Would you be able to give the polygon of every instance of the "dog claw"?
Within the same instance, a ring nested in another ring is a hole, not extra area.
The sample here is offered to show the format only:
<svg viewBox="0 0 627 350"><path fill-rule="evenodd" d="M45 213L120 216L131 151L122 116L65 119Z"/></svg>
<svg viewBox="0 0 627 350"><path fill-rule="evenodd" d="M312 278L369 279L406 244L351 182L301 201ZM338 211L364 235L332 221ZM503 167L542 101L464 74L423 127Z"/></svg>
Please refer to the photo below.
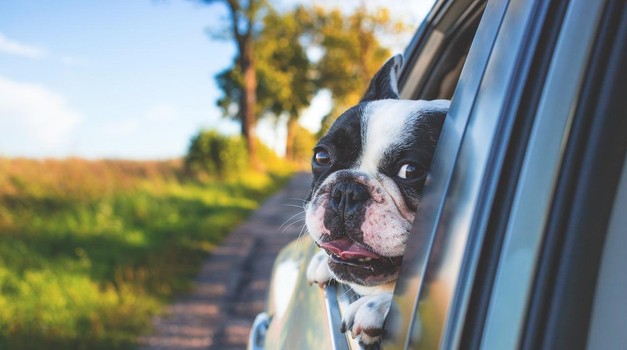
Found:
<svg viewBox="0 0 627 350"><path fill-rule="evenodd" d="M361 327L357 327L352 333L353 340L354 339L358 336L358 335L362 333L362 329Z"/></svg>
<svg viewBox="0 0 627 350"><path fill-rule="evenodd" d="M367 329L363 329L363 333L369 336L374 338L383 336L385 332L384 329L380 328L365 328Z"/></svg>

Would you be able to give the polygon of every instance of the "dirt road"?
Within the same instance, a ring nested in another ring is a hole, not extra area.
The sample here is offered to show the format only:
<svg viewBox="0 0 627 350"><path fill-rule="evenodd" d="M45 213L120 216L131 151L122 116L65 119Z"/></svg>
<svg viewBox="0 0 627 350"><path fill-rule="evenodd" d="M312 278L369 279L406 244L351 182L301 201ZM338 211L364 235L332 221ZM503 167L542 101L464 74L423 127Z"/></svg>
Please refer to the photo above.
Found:
<svg viewBox="0 0 627 350"><path fill-rule="evenodd" d="M245 349L249 331L255 316L263 310L272 266L275 257L283 246L298 236L305 222L299 221L286 227L280 227L287 221L291 222L301 217L303 200L306 196L311 184L310 174L297 174L286 187L268 200L244 223L234 230L216 250L206 260L190 294L181 297L168 306L166 314L154 320L155 333L141 339L142 350L189 349L213 349L218 350Z"/></svg>

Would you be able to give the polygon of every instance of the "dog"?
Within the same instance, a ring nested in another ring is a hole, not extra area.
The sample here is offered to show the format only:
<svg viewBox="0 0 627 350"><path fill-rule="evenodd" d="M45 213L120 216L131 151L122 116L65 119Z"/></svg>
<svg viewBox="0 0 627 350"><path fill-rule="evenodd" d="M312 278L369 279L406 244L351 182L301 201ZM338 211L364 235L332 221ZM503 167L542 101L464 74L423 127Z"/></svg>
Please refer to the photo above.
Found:
<svg viewBox="0 0 627 350"><path fill-rule="evenodd" d="M433 154L449 105L448 100L399 100L398 81L403 61L402 55L396 55L387 61L375 75L361 101L340 116L315 146L312 159L313 184L305 206L307 230L321 250L312 258L307 268L307 278L310 284L316 283L322 287L332 280L349 285L361 297L350 305L343 318L342 332L350 331L365 347L378 346L383 332L383 325L391 304L393 291L399 272L407 240L409 236Z"/></svg>

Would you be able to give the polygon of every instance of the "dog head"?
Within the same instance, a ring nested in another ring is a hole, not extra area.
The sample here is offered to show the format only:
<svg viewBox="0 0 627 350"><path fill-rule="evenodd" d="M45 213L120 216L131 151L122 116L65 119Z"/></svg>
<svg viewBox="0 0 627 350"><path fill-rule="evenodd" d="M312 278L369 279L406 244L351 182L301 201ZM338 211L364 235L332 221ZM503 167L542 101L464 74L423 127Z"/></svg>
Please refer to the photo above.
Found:
<svg viewBox="0 0 627 350"><path fill-rule="evenodd" d="M359 104L349 109L338 118L314 149L312 168L314 179L306 207L306 225L315 242L329 254L329 269L339 281L365 286L377 286L396 280L407 240L420 199L422 190L448 106L448 101L441 100L429 101L399 100L397 83L403 56L397 55L386 62L373 79Z"/></svg>

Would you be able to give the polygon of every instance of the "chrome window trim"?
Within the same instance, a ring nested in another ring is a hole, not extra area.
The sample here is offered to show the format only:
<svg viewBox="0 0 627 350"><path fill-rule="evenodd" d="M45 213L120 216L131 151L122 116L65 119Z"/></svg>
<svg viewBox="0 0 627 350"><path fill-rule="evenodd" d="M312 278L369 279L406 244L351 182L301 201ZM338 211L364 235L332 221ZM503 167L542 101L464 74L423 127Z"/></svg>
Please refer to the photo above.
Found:
<svg viewBox="0 0 627 350"><path fill-rule="evenodd" d="M441 216L437 225L439 249L431 254L439 255L431 260L438 262L428 265L424 275L431 276L421 291L420 304L421 309L437 308L442 318L438 344L440 348L449 349L459 347L464 320L487 221L488 212L481 212L481 205L490 206L494 195L494 188L491 181L491 174L487 173L501 119L507 112L506 107L510 97L511 87L515 85L520 57L525 54L526 31L532 20L531 15L535 2L531 0L512 0L507 3L505 13L493 43L488 62L472 107L468 114L468 122L454 167ZM454 116L457 111L452 107L449 116ZM474 244L468 244L471 238Z"/></svg>
<svg viewBox="0 0 627 350"><path fill-rule="evenodd" d="M338 286L334 283L329 283L324 289L324 296L327 318L330 331L333 348L335 350L349 350L349 345L345 334L343 334L339 331L342 323L342 316L340 310L338 299Z"/></svg>
<svg viewBox="0 0 627 350"><path fill-rule="evenodd" d="M445 241L444 255L448 266L436 267L438 276L433 283L446 283L452 286L443 334L441 338L440 348L446 349L459 348L470 297L490 213L486 208L492 208L498 175L493 175L487 170L499 172L503 162L502 155L495 156L495 142L500 132L504 132L500 126L505 118L510 117L508 109L514 94L519 93L515 88L522 63L528 53L526 49L529 38L528 31L534 20L532 15L538 0L510 0L491 54L469 121L456 166L457 184L453 183L453 189L446 195L460 200L447 202L444 212L452 212L452 219L439 222Z"/></svg>
<svg viewBox="0 0 627 350"><path fill-rule="evenodd" d="M526 312L526 308L533 282L533 276L553 193L553 186L558 175L572 117L577 104L578 93L586 70L586 63L591 50L597 26L605 1L570 0L549 70L533 127L515 196L495 278L481 344L481 349L516 349L522 336Z"/></svg>

